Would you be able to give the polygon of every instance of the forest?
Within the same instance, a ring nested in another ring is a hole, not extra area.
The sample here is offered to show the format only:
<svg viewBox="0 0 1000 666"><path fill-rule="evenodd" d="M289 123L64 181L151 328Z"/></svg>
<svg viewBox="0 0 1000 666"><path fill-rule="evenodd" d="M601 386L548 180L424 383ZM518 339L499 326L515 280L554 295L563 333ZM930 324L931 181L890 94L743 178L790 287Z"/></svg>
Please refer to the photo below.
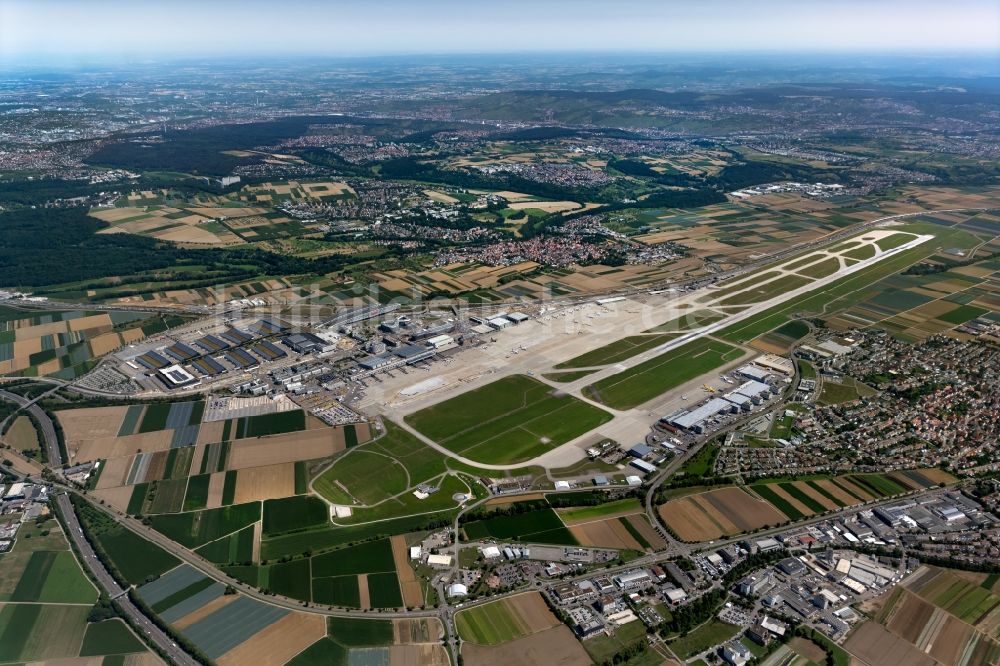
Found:
<svg viewBox="0 0 1000 666"><path fill-rule="evenodd" d="M87 215L86 208L65 209L21 209L0 214L0 233L4 240L0 248L0 287L34 287L123 276L126 283L130 281L127 276L151 274L170 267L169 279L178 282L194 279L229 282L262 275L324 274L341 269L355 260L350 255L334 255L313 259L278 254L254 248L230 248L188 249L147 237L125 234L98 234L107 224Z"/></svg>

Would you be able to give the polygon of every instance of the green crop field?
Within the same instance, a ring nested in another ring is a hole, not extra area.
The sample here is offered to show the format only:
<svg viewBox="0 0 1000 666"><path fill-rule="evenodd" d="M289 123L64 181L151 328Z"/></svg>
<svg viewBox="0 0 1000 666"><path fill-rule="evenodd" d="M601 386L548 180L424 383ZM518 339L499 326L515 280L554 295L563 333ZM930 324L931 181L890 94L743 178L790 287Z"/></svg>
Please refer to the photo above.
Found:
<svg viewBox="0 0 1000 666"><path fill-rule="evenodd" d="M19 604L6 604L0 610L0 660L7 662L29 662L74 657L78 655L83 642L86 629L86 619L91 607L86 605Z"/></svg>
<svg viewBox="0 0 1000 666"><path fill-rule="evenodd" d="M314 603L357 608L360 607L360 592L356 575L344 575L346 576L312 578L312 599Z"/></svg>
<svg viewBox="0 0 1000 666"><path fill-rule="evenodd" d="M330 638L322 638L294 657L286 666L348 666L349 651Z"/></svg>
<svg viewBox="0 0 1000 666"><path fill-rule="evenodd" d="M500 516L473 521L462 525L469 540L492 538L517 540L534 543L547 543L561 545L577 545L576 540L551 508L538 508L540 509L520 514Z"/></svg>
<svg viewBox="0 0 1000 666"><path fill-rule="evenodd" d="M288 663L288 666L347 666L352 663L358 666L373 666L377 663L386 663L381 661L372 661L364 659L364 653L355 652L353 657L349 657L349 648L384 647L394 644L395 637L392 623L387 620L343 618L330 617L328 621L328 636L314 643Z"/></svg>
<svg viewBox="0 0 1000 666"><path fill-rule="evenodd" d="M237 532L206 544L196 549L197 553L215 564L241 564L252 560L254 531L255 526L251 525Z"/></svg>
<svg viewBox="0 0 1000 666"><path fill-rule="evenodd" d="M969 305L962 305L950 311L937 316L939 320L957 325L963 324L986 314L989 310Z"/></svg>
<svg viewBox="0 0 1000 666"><path fill-rule="evenodd" d="M525 375L513 375L424 409L406 417L408 423L450 450L480 462L498 464L523 462L558 446L611 420L611 415L569 395L554 395L551 387Z"/></svg>
<svg viewBox="0 0 1000 666"><path fill-rule="evenodd" d="M788 501L778 495L765 483L748 486L763 499L771 504L782 513L792 520L797 520L804 517L802 513L791 505Z"/></svg>
<svg viewBox="0 0 1000 666"><path fill-rule="evenodd" d="M370 597L370 601L373 608L398 608L403 606L403 602L398 577L394 571L367 574L367 581Z"/></svg>
<svg viewBox="0 0 1000 666"><path fill-rule="evenodd" d="M97 599L97 593L93 586L83 573L70 551L33 551L30 556L18 582L10 597L10 601L21 602L66 603L94 603Z"/></svg>
<svg viewBox="0 0 1000 666"><path fill-rule="evenodd" d="M169 570L180 564L179 560L162 549L127 529L99 510L82 501L74 503L78 514L89 538L95 543L96 547L104 552L118 571L129 583L140 584Z"/></svg>
<svg viewBox="0 0 1000 666"><path fill-rule="evenodd" d="M458 633L462 639L471 643L482 645L498 645L515 639L523 635L518 620L513 615L509 607L502 600L460 611L455 617Z"/></svg>
<svg viewBox="0 0 1000 666"><path fill-rule="evenodd" d="M156 613L161 613L169 609L187 599L192 597L215 584L214 580L208 577L203 577L152 604L151 609Z"/></svg>
<svg viewBox="0 0 1000 666"><path fill-rule="evenodd" d="M310 601L311 595L311 571L309 559L300 559L283 563L271 565L269 572L269 589L274 593L305 601Z"/></svg>
<svg viewBox="0 0 1000 666"><path fill-rule="evenodd" d="M777 485L815 513L820 514L827 512L824 506L805 493L793 484L788 482L784 482Z"/></svg>
<svg viewBox="0 0 1000 666"><path fill-rule="evenodd" d="M873 494L880 497L895 495L909 490L885 475L877 474L856 474L845 477L850 481L869 491Z"/></svg>
<svg viewBox="0 0 1000 666"><path fill-rule="evenodd" d="M557 369L571 369L606 365L619 362L660 345L676 337L672 332L667 334L640 335L630 336L583 354L554 366Z"/></svg>
<svg viewBox="0 0 1000 666"><path fill-rule="evenodd" d="M144 652L145 648L123 621L115 619L96 623L88 624L80 652L80 657L126 654Z"/></svg>
<svg viewBox="0 0 1000 666"><path fill-rule="evenodd" d="M247 438L292 432L297 432L305 429L305 412L301 410L283 412L238 418L236 430L236 438Z"/></svg>
<svg viewBox="0 0 1000 666"><path fill-rule="evenodd" d="M149 507L146 513L155 514L170 513L180 511L183 507L184 497L188 479L177 479L151 482L147 499Z"/></svg>
<svg viewBox="0 0 1000 666"><path fill-rule="evenodd" d="M192 476L188 481L187 487L183 503L183 510L188 511L204 509L207 503L208 490L211 474L199 474L201 475Z"/></svg>
<svg viewBox="0 0 1000 666"><path fill-rule="evenodd" d="M630 409L661 395L665 392L737 358L741 352L735 347L715 340L700 338L659 356L587 386L584 390L589 397L617 409Z"/></svg>
<svg viewBox="0 0 1000 666"><path fill-rule="evenodd" d="M642 506L637 498L627 498L593 506L586 506L561 510L559 515L566 524L584 522L599 519L611 515L642 511Z"/></svg>
<svg viewBox="0 0 1000 666"><path fill-rule="evenodd" d="M388 539L382 539L375 541L367 542L321 555L313 556L312 561L312 576L317 577L324 577L366 573L385 572L395 572L395 567L390 543Z"/></svg>
<svg viewBox="0 0 1000 666"><path fill-rule="evenodd" d="M227 506L232 504L235 498L236 486L238 475L238 470L231 470L226 472L225 471L223 490L221 502L223 505Z"/></svg>
<svg viewBox="0 0 1000 666"><path fill-rule="evenodd" d="M199 511L183 513L158 515L151 518L153 528L182 545L194 548L218 539L223 536L237 531L260 519L260 502L249 502L249 503Z"/></svg>
<svg viewBox="0 0 1000 666"><path fill-rule="evenodd" d="M139 426L138 433L144 433L158 431L166 428L167 419L171 407L171 403L154 403L147 406Z"/></svg>
<svg viewBox="0 0 1000 666"><path fill-rule="evenodd" d="M303 495L279 499L265 500L263 506L263 533L271 534L292 531L325 524L329 521L329 512L328 505L314 496Z"/></svg>

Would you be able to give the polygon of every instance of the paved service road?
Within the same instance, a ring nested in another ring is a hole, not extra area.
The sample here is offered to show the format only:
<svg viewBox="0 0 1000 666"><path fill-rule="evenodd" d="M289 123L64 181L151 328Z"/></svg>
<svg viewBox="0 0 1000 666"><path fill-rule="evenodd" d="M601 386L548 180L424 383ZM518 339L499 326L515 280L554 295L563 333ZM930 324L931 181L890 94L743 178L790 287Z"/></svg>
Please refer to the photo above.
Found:
<svg viewBox="0 0 1000 666"><path fill-rule="evenodd" d="M199 663L173 642L171 638L148 618L128 597L126 591L122 589L97 557L89 542L83 535L80 524L68 495L64 493L57 496L56 500L66 523L68 534L76 545L82 560L82 564L94 575L103 591L111 598L118 602L122 610L128 617L131 625L144 633L147 640L152 642L168 656L171 663L180 666L199 666Z"/></svg>

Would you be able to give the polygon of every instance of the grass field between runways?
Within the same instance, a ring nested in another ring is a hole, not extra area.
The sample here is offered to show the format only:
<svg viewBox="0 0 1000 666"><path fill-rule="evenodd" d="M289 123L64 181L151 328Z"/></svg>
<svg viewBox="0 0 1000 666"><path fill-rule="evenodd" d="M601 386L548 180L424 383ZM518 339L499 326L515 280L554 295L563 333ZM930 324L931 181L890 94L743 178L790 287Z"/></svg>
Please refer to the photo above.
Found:
<svg viewBox="0 0 1000 666"><path fill-rule="evenodd" d="M558 395L550 386L524 375L512 375L424 409L406 417L406 421L421 432L454 452L482 463L499 464L523 462L571 440L611 420L612 415L569 395Z"/></svg>
<svg viewBox="0 0 1000 666"><path fill-rule="evenodd" d="M738 358L741 353L738 348L719 341L702 338L687 343L675 349L585 387L584 392L590 398L617 409L630 409L642 404L684 383Z"/></svg>

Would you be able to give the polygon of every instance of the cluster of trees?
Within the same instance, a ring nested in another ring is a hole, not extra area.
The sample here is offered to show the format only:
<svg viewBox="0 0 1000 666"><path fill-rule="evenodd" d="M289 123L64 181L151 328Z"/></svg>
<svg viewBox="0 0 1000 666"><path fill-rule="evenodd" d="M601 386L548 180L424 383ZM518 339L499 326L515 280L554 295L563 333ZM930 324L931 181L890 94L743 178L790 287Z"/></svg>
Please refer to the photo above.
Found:
<svg viewBox="0 0 1000 666"><path fill-rule="evenodd" d="M435 164L422 162L412 157L403 157L381 162L379 172L383 177L402 180L413 180L440 183L466 189L484 189L511 190L545 198L577 200L581 198L592 201L603 201L607 198L599 190L578 188L570 189L559 186L527 179L514 174L491 176L472 171L439 169Z"/></svg>
<svg viewBox="0 0 1000 666"><path fill-rule="evenodd" d="M671 618L660 625L658 629L661 636L666 636L676 634L683 635L714 617L728 596L728 591L724 589L714 589L693 600L689 603L671 610Z"/></svg>
<svg viewBox="0 0 1000 666"><path fill-rule="evenodd" d="M53 210L20 209L0 214L0 233L5 241L0 246L0 287L31 287L87 281L81 288L107 287L108 283L98 281L116 276L115 284L141 283L151 281L169 282L172 288L193 286L191 281L200 286L251 279L261 275L325 274L342 269L356 260L349 255L332 255L311 259L278 254L254 248L215 248L192 250L151 238L126 234L98 234L107 224L88 216L83 208ZM119 291L119 295L133 292ZM133 293L143 293L140 288Z"/></svg>
<svg viewBox="0 0 1000 666"><path fill-rule="evenodd" d="M549 504L544 500L528 500L530 501L517 502L506 506L489 509L479 508L464 514L459 517L459 524L490 518L519 515L549 508Z"/></svg>

